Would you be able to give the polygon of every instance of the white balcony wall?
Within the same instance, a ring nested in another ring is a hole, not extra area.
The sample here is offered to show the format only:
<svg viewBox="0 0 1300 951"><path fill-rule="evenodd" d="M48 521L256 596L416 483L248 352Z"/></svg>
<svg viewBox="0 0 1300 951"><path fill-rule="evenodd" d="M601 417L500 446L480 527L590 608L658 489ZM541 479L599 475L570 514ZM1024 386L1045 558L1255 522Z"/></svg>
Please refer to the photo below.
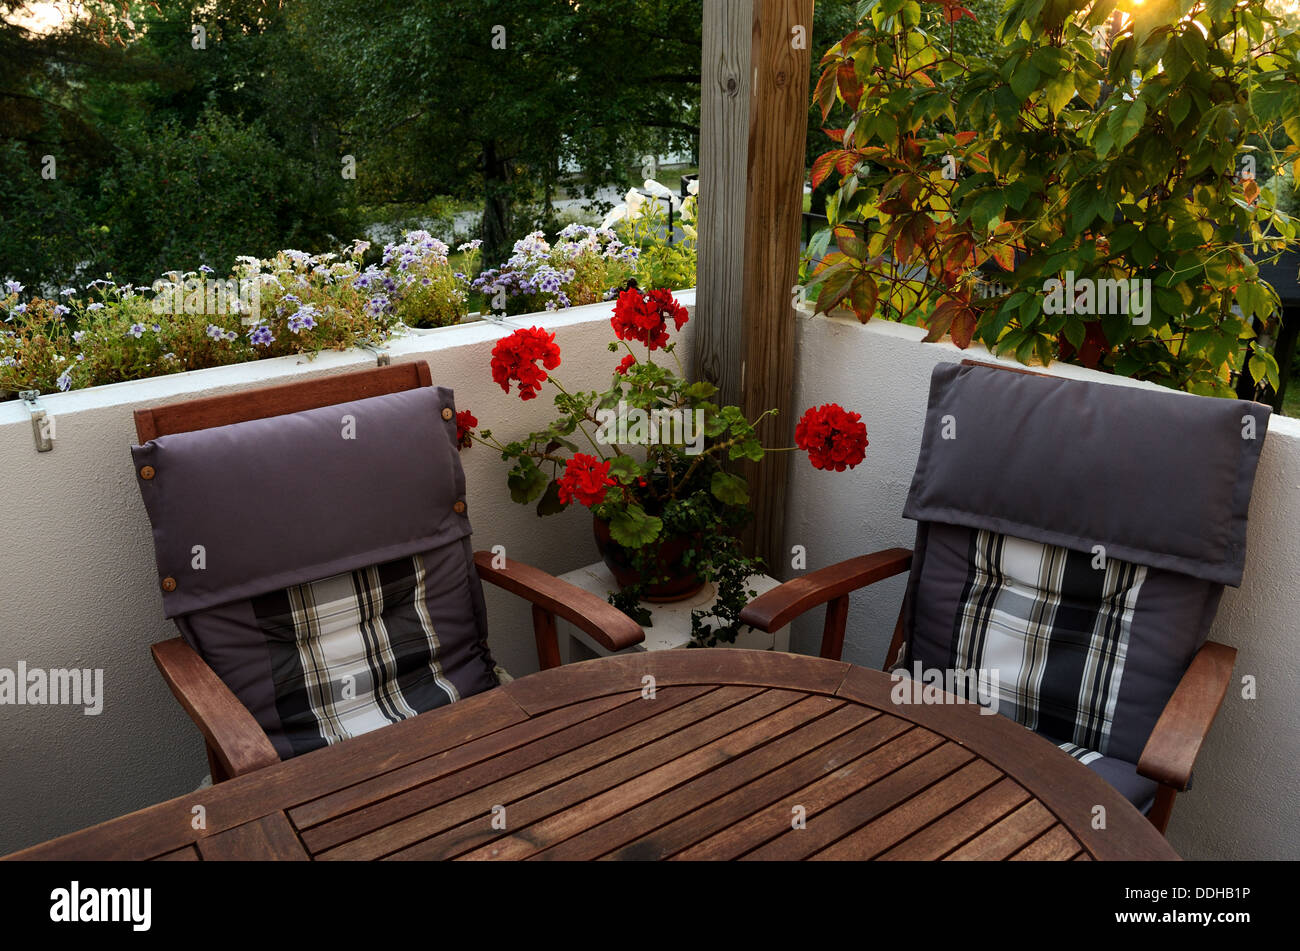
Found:
<svg viewBox="0 0 1300 951"><path fill-rule="evenodd" d="M1227 589L1210 637L1239 649L1233 685L1198 759L1192 790L1178 796L1168 833L1172 845L1186 859L1300 859L1300 827L1295 802L1295 764L1300 758L1300 653L1297 649L1300 603L1300 420L1273 416L1262 452L1251 505L1246 565L1241 589ZM843 473L814 471L803 459L793 465L788 498L786 545L805 545L809 571L854 556L894 546L912 547L915 527L900 517L918 454L931 370L938 362L993 358L979 346L963 353L950 344L922 344L920 329L878 321L862 326L853 319L799 316L795 408L834 402L863 414L870 443L863 465ZM881 582L853 596L844 653L845 660L879 669L894 628L905 585L902 577ZM821 610L795 624L792 650L816 654L820 642ZM1047 372L1118 385L1153 386L1061 364ZM1257 699L1243 699L1242 678L1249 675L1257 681ZM786 563L780 577L797 575Z"/></svg>
<svg viewBox="0 0 1300 951"><path fill-rule="evenodd" d="M0 668L103 668L103 713L87 717L79 707L0 705L0 855L193 790L208 771L199 735L164 684L149 655L149 645L177 634L163 617L149 524L138 491L128 447L134 443L133 409L374 366L374 357L363 352L325 353L313 360L284 358L46 396L42 401L55 420L56 448L38 455L28 412L20 402L0 403ZM510 502L505 483L507 465L492 451L479 445L463 453L475 548L505 544L508 555L558 574L597 560L589 514L576 508L542 522L531 509ZM526 404L491 381L490 348L508 330L493 322L477 322L397 340L388 349L394 361L428 360L435 384L454 388L458 409L469 409L501 438L522 435L546 425L556 415L548 393ZM564 360L554 374L568 389L606 389L618 355L608 353L610 304L508 320L507 327L542 325L555 332ZM492 646L498 661L518 676L538 669L529 612L523 601L487 586ZM293 459L267 459L267 465L292 465ZM682 303L693 306L694 293L677 294Z"/></svg>

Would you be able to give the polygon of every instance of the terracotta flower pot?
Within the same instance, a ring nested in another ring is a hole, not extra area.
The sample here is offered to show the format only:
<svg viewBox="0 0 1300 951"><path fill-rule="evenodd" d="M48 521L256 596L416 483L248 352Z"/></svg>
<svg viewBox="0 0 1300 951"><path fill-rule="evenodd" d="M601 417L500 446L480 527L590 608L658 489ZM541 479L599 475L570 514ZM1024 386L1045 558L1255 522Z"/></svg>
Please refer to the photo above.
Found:
<svg viewBox="0 0 1300 951"><path fill-rule="evenodd" d="M695 572L682 567L683 557L700 543L700 537L696 535L663 538L654 545L654 576L668 579L662 582L646 584L642 597L645 601L657 603L673 602L690 598L702 589L705 583ZM593 517L593 528L597 549L621 588L627 588L644 580L641 572L634 566L633 551L618 544L611 538L608 521Z"/></svg>

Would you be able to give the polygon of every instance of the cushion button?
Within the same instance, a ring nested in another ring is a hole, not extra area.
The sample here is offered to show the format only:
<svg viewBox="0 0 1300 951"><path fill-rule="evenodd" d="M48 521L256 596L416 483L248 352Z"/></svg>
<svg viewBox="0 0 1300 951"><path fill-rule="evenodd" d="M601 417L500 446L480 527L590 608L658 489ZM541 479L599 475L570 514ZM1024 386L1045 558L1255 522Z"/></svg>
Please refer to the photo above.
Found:
<svg viewBox="0 0 1300 951"><path fill-rule="evenodd" d="M466 509L466 504L462 501L456 501L453 506L453 511L459 514L463 514Z"/></svg>
<svg viewBox="0 0 1300 951"><path fill-rule="evenodd" d="M441 414L443 419L449 421L454 418L454 411L450 408L442 408Z"/></svg>
<svg viewBox="0 0 1300 951"><path fill-rule="evenodd" d="M177 586L176 580L171 577L167 577L162 580L162 587L164 591L171 592L175 590Z"/></svg>
<svg viewBox="0 0 1300 951"><path fill-rule="evenodd" d="M155 475L155 469L151 466L146 465L141 468L139 474L142 479L147 480L152 480Z"/></svg>

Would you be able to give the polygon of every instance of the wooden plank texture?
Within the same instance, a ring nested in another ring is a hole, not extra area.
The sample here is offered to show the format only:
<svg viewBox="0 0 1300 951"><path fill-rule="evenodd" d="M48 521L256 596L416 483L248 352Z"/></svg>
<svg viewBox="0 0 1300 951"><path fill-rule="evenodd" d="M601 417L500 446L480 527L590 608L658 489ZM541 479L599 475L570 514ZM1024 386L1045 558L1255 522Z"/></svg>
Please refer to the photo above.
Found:
<svg viewBox="0 0 1300 951"><path fill-rule="evenodd" d="M494 805L508 806L522 823L529 810L517 807L566 779L618 759L629 750L644 747L745 702L761 693L757 687L724 687L676 706L658 701L640 701L652 712L650 717L615 732L606 740L587 743L515 773L511 763L503 763L469 791L448 790L456 797L412 802L423 809L319 855L325 859L379 858L408 848L412 850L403 857L450 857L470 849L496 833L490 826Z"/></svg>
<svg viewBox="0 0 1300 951"><path fill-rule="evenodd" d="M836 662L773 652L704 650L613 657L548 671L452 705L16 854L7 858L208 860L399 859L958 859L1075 860L1177 857L1152 825L1097 776L1049 743L1003 717L982 716L968 704L894 704L888 675ZM1107 807L1108 828L1103 835L1089 831L1093 803ZM204 827L192 825L195 806L203 806Z"/></svg>
<svg viewBox="0 0 1300 951"><path fill-rule="evenodd" d="M718 404L741 404L741 377L738 357L742 351L744 246L748 140L751 90L751 36L755 0L711 0L703 5L699 207L696 310L692 354L692 376L719 386Z"/></svg>
<svg viewBox="0 0 1300 951"><path fill-rule="evenodd" d="M744 288L742 298L744 317L742 406L751 421L771 408L779 411L761 422L757 432L764 446L791 446L796 419L792 418L796 328L792 294L798 271L809 91L813 0L755 0L751 53L752 79L744 249ZM784 564L784 515L789 453L771 453L759 463L741 467L749 482L753 518L748 534L754 551L774 567ZM795 43L798 27L803 28L803 44Z"/></svg>
<svg viewBox="0 0 1300 951"><path fill-rule="evenodd" d="M709 804L737 790L744 789L744 802L736 805L737 809L744 808L762 795L758 783L765 778L784 774L801 755L815 755L825 744L878 718L876 714L856 705L838 706L826 698L817 698L828 710L827 714L726 763L707 775L692 779L666 794L637 804L607 821L592 825L563 842L542 851L533 857L548 860L586 860L598 858L642 836L682 819L696 819ZM621 857L638 859L650 856L633 851ZM699 837L699 826L692 822L689 837Z"/></svg>
<svg viewBox="0 0 1300 951"><path fill-rule="evenodd" d="M309 856L283 812L276 812L264 817L201 840L197 846L204 861L310 861Z"/></svg>

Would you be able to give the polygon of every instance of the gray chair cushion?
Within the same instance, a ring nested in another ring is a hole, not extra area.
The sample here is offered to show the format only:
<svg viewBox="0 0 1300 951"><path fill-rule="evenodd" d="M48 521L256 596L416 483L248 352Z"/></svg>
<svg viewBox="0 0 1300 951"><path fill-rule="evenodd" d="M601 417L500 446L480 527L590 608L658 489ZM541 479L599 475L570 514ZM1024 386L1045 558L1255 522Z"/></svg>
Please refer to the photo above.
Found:
<svg viewBox="0 0 1300 951"><path fill-rule="evenodd" d="M1139 775L1135 764L1105 756L1070 743L1061 743L1060 748L1098 774L1142 812L1147 814L1153 804L1158 785L1155 781Z"/></svg>
<svg viewBox="0 0 1300 951"><path fill-rule="evenodd" d="M1047 377L986 367L943 364L934 368L922 444L904 515L915 520L963 525L1085 552L1103 544L1109 557L1238 586L1244 561L1248 504L1271 410L1262 404Z"/></svg>
<svg viewBox="0 0 1300 951"><path fill-rule="evenodd" d="M443 419L443 408L455 409L450 390L423 388L295 414L160 438L133 451L138 466L154 466L155 478L139 480L153 526L160 575L176 579L176 591L164 594L164 605L183 635L258 720L282 758L331 744L488 689L498 684L489 650L482 590L471 558L469 521L454 505L464 497L464 478L455 444L455 421ZM204 559L192 555L193 545L203 545Z"/></svg>
<svg viewBox="0 0 1300 951"><path fill-rule="evenodd" d="M908 667L989 671L1000 712L1058 743L1066 742L1122 760L1136 763L1157 719L1207 633L1223 587L1207 581L1110 559L1103 569L1093 568L1093 556L989 532L929 523L918 532L918 556L910 583Z"/></svg>

